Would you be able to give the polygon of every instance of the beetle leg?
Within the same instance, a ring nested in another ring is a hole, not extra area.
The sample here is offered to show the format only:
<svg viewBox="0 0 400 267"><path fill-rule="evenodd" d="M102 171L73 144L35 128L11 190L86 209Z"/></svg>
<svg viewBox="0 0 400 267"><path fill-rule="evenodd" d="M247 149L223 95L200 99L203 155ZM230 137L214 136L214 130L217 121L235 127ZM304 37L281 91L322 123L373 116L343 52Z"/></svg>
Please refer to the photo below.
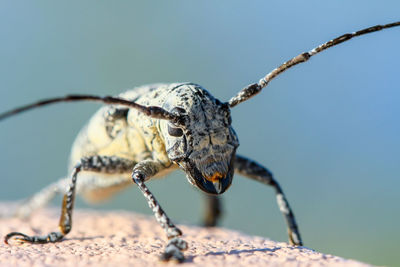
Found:
<svg viewBox="0 0 400 267"><path fill-rule="evenodd" d="M26 219L31 216L33 212L44 206L52 200L55 196L64 192L68 184L68 178L65 178L58 181L47 186L32 196L26 199L21 201L21 203L17 206L16 210L7 217L17 217L22 219Z"/></svg>
<svg viewBox="0 0 400 267"><path fill-rule="evenodd" d="M107 173L111 174L114 173L128 173L132 168L135 163L129 160L116 157L96 156L91 156L93 157L82 158L78 164L75 167L72 173L72 177L70 183L67 188L66 194L64 195L62 208L59 225L60 231L58 232L53 232L44 236L29 236L18 232L14 232L7 234L4 240L8 245L8 241L12 238L21 243L32 243L36 244L51 243L59 241L67 234L70 232L72 225L72 214L77 182L77 176L80 171L89 171Z"/></svg>
<svg viewBox="0 0 400 267"><path fill-rule="evenodd" d="M216 226L223 213L222 205L221 201L221 197L214 195L205 195L205 214L203 218L203 225L207 227L212 227Z"/></svg>
<svg viewBox="0 0 400 267"><path fill-rule="evenodd" d="M47 186L32 196L19 202L15 208L3 211L0 212L0 218L4 218L15 217L22 219L26 219L30 217L33 212L40 208L44 206L54 198L58 194L65 192L65 189L68 184L68 180L69 179L65 178L58 181Z"/></svg>
<svg viewBox="0 0 400 267"><path fill-rule="evenodd" d="M285 218L288 228L289 241L293 245L302 245L302 241L294 215L284 194L279 184L273 177L272 173L264 167L257 163L244 157L237 155L235 161L235 170L237 173L262 183L271 186L275 189L277 201L279 208L281 212Z"/></svg>
<svg viewBox="0 0 400 267"><path fill-rule="evenodd" d="M165 231L169 240L167 245L163 253L161 254L160 259L164 261L167 261L171 259L176 260L179 262L184 262L184 257L182 251L186 250L188 246L186 241L182 240L180 237L182 234L181 230L176 227L171 221L158 202L145 184L144 182L153 176L163 168L160 163L153 161L147 160L138 163L133 169L132 178L142 192L154 214L157 221Z"/></svg>

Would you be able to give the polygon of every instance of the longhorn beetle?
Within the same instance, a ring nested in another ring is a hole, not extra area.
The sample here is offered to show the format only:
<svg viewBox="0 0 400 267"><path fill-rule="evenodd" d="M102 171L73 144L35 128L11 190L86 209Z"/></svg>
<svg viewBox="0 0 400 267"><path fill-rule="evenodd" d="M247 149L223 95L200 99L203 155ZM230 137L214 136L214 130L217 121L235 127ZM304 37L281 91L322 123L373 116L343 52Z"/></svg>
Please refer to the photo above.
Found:
<svg viewBox="0 0 400 267"><path fill-rule="evenodd" d="M134 182L144 195L158 222L165 231L169 240L160 258L166 261L173 259L182 262L184 258L182 251L186 250L188 245L181 237L182 233L172 222L145 184L147 180L164 175L179 168L185 172L188 180L191 184L208 194L209 204L206 225L215 225L219 214L219 202L215 196L224 193L230 186L235 172L270 186L274 188L279 208L285 218L290 242L293 245L302 246L302 241L294 215L284 194L278 183L267 169L254 161L235 153L239 143L238 138L231 125L230 109L259 93L272 79L293 66L305 62L317 53L355 37L393 27L400 26L400 21L383 25L378 25L340 36L289 60L269 73L257 83L248 85L227 102L221 102L199 85L192 83L158 84L139 87L125 92L115 97L110 96L102 97L91 95L71 95L43 100L0 114L0 120L34 108L59 102L92 101L102 102L107 105L99 109L79 134L72 147L70 173L67 178L58 181L46 187L18 208L14 215L21 217L29 216L33 211L47 203L58 193L64 194L58 232L52 232L45 236L30 236L17 232L8 233L4 240L7 244L12 239L22 243L44 243L57 242L70 232L72 225L72 213L75 196L78 193L89 199L100 199L105 198Z"/></svg>

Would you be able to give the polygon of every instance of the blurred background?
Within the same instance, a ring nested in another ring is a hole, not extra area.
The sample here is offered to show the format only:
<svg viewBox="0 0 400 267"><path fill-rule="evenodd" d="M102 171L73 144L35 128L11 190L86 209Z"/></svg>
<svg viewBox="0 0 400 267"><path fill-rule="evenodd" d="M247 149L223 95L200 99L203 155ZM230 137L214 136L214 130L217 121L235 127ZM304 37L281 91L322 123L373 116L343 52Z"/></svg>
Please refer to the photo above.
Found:
<svg viewBox="0 0 400 267"><path fill-rule="evenodd" d="M343 33L399 20L400 2L394 1L316 1L283 3L262 1L166 1L138 3L130 1L0 1L0 112L39 99L72 93L117 94L123 90L148 83L189 81L201 84L222 101L226 101L244 86L257 81L271 70L292 57ZM281 184L296 214L305 245L316 250L379 265L399 266L398 253L400 209L399 179L400 123L400 79L398 63L400 58L400 27L358 38L322 53L278 77L258 96L232 110L233 122L241 143L238 153L251 157L269 168ZM76 134L99 105L90 103L56 105L27 113L0 123L0 200L7 201L25 198L66 174L69 151ZM278 210L273 190L237 175L232 186L223 196L225 213L222 225L249 234L264 236L281 241L287 240L283 218ZM176 172L162 180L149 182L149 186L174 222L197 224L201 221L203 206L202 193L190 186L182 172ZM122 209L152 214L138 188L132 187L106 203L94 207L100 209ZM78 201L77 207L89 207L82 201ZM59 208L61 198L52 203Z"/></svg>

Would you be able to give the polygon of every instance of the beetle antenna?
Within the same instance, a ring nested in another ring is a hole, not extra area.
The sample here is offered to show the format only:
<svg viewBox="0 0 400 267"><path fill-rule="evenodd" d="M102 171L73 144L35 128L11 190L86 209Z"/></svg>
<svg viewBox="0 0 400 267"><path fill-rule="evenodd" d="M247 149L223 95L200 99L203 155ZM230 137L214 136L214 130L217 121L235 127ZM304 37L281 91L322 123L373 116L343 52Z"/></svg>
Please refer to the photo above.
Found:
<svg viewBox="0 0 400 267"><path fill-rule="evenodd" d="M257 83L251 84L244 88L235 96L230 99L228 103L231 108L247 100L255 95L260 92L263 88L267 86L270 81L280 74L292 67L296 65L307 61L313 56L320 52L344 42L349 40L355 37L389 28L393 27L400 26L400 21L396 22L383 25L378 25L363 29L352 33L348 33L344 34L321 45L307 52L305 52L287 61L278 67L273 70L269 73Z"/></svg>
<svg viewBox="0 0 400 267"><path fill-rule="evenodd" d="M109 96L102 97L93 95L75 95L69 95L62 97L51 98L42 100L13 109L0 114L0 120L2 120L12 116L29 110L47 105L56 103L61 102L69 102L88 101L101 102L107 104L120 105L136 109L141 112L150 117L159 119L163 119L171 121L179 125L184 125L184 117L177 114L171 113L160 107L154 106L143 106L132 101L120 98Z"/></svg>

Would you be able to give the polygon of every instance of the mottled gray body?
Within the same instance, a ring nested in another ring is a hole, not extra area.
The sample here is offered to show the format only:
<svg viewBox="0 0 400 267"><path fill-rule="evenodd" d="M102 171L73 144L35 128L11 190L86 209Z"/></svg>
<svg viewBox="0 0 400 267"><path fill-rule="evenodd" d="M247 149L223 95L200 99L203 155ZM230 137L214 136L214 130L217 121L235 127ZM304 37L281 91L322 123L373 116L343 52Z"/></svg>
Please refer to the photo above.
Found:
<svg viewBox="0 0 400 267"><path fill-rule="evenodd" d="M159 177L177 167L173 165L166 155L165 148L159 134L159 121L151 118L133 109L113 105L100 108L92 117L84 128L79 133L72 147L70 161L70 170L72 171L75 165L82 157L89 157L97 155L102 156L115 156L131 160L135 166L137 163L151 158L155 160L165 167L165 171L158 174ZM95 173L82 173L78 185L78 190L88 201L97 201L102 200L121 189L132 184L131 175L131 171L119 174ZM157 104L162 105L162 99L159 97L166 85L152 85L135 88L120 94L121 97L130 100L143 104L148 104L151 100L155 101L151 105ZM105 184L110 185L104 187L98 186L100 184ZM117 183L115 179L119 180Z"/></svg>
<svg viewBox="0 0 400 267"><path fill-rule="evenodd" d="M276 189L278 204L288 223L289 238L292 244L301 245L301 240L293 214L282 191L270 172L258 164L243 157L236 156L236 149L239 145L236 134L231 126L230 110L228 104L220 102L201 86L190 83L177 83L175 84L158 84L140 87L122 93L118 97L155 110L159 107L165 112L181 118L175 121L148 116L139 110L120 105L104 106L97 111L78 135L73 145L71 153L69 178L65 178L47 187L33 197L17 211L17 215L24 217L45 204L58 193L64 193L64 197L60 222L60 232L54 232L44 236L29 236L19 233L11 233L6 237L6 241L12 237L22 242L43 243L60 241L72 228L72 213L75 194L79 193L89 201L96 201L104 199L134 182L142 192L157 220L166 232L169 241L162 256L163 260L175 259L181 262L184 258L182 253L187 247L187 243L180 238L182 232L173 224L145 184L148 179L160 177L178 168L185 172L189 182L203 191L212 195L218 195L228 189L232 182L234 171L272 186ZM208 196L208 211L205 218L205 225L214 226L220 214L220 202L215 196Z"/></svg>
<svg viewBox="0 0 400 267"><path fill-rule="evenodd" d="M160 177L179 167L173 160L187 155L199 167L199 171L206 177L211 177L216 172L227 174L233 152L237 146L237 138L224 111L218 112L217 100L204 89L197 85L189 83L159 84L140 87L121 93L119 97L147 106L152 105L161 107L168 111L178 107L186 111L190 124L185 130L187 134L180 136L172 136L168 134L169 121L151 118L136 110L118 106L106 106L97 111L86 126L82 129L72 147L70 162L70 171L81 158L95 156L115 156L130 160L136 164L149 159L156 162L153 167L157 169L157 174L151 178ZM112 186L102 187L97 184L109 184L108 179L115 179L115 175L96 173L81 174L78 183L78 191L89 200L101 200L125 186L132 184L130 173L119 175L119 182ZM190 183L196 183L188 176Z"/></svg>

